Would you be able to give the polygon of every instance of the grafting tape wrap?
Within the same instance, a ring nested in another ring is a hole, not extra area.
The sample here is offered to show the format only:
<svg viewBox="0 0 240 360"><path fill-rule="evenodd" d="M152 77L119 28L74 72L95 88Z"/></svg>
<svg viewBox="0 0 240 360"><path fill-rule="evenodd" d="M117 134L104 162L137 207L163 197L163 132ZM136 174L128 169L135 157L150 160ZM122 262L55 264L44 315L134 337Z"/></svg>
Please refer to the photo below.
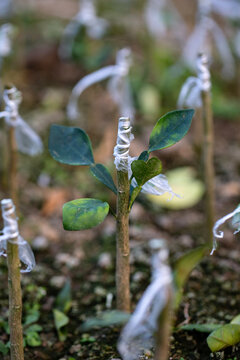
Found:
<svg viewBox="0 0 240 360"><path fill-rule="evenodd" d="M2 112L0 112L0 118L4 118L7 125L15 128L15 134L18 150L23 153L33 156L39 154L43 151L43 146L42 142L40 138L21 117L19 114L19 105L22 100L21 92L16 89L16 87L12 87L12 88L4 90L3 97L5 104L5 110Z"/></svg>
<svg viewBox="0 0 240 360"><path fill-rule="evenodd" d="M169 290L172 289L172 276L170 267L167 265L168 255L168 250L163 240L157 239L153 239L150 243L152 254L152 282L148 287L137 305L135 310L129 321L122 331L118 345L118 349L123 359L124 360L134 360L139 359L139 355L143 355L144 350L149 350L153 346L154 336L158 328L158 320L159 316L165 307L168 300Z"/></svg>
<svg viewBox="0 0 240 360"><path fill-rule="evenodd" d="M36 264L34 255L28 243L20 236L18 228L18 224L17 219L15 213L15 207L11 199L5 199L1 201L2 215L4 222L4 227L1 233L0 238L0 256L7 256L7 242L11 243L18 246L19 260L24 264L24 268L20 270L22 273L29 272L34 268Z"/></svg>
<svg viewBox="0 0 240 360"><path fill-rule="evenodd" d="M213 228L213 236L214 234L213 247L211 252L211 256L217 248L217 238L223 238L224 234L224 232L219 230L218 228L222 225L228 220L233 217L237 214L240 213L240 207L237 207L234 211L221 218L217 221L216 222ZM235 231L234 234L238 233L240 230L240 229L239 229Z"/></svg>
<svg viewBox="0 0 240 360"><path fill-rule="evenodd" d="M199 54L197 58L197 77L192 77L194 76L189 77L183 85L179 95L178 102L178 107L181 108L185 106L197 108L202 106L201 91L207 92L211 90L211 79L210 72L208 66L208 58L206 54Z"/></svg>
<svg viewBox="0 0 240 360"><path fill-rule="evenodd" d="M135 113L133 105L132 97L127 77L132 63L131 50L127 48L123 48L117 52L116 59L116 64L114 65L107 66L92 73L82 78L74 87L71 94L69 102L67 106L67 114L70 120L75 120L79 117L78 104L78 100L81 95L87 88L96 83L104 80L110 78L108 86L110 94L117 105L118 105L120 114L122 116L130 116L132 119Z"/></svg>
<svg viewBox="0 0 240 360"><path fill-rule="evenodd" d="M115 160L114 162L118 171L121 171L128 172L128 167L129 153L130 143L133 138L133 136L131 133L130 119L126 117L122 117L119 119L118 128L117 145L115 146L114 151Z"/></svg>
<svg viewBox="0 0 240 360"><path fill-rule="evenodd" d="M72 50L75 38L81 26L86 26L86 31L88 36L95 39L101 38L104 34L108 26L108 22L104 19L97 17L96 13L95 4L93 0L80 0L79 3L79 12L72 19L65 29L64 31L62 40L59 49L59 54L62 59L67 59L71 57Z"/></svg>
<svg viewBox="0 0 240 360"><path fill-rule="evenodd" d="M0 27L0 60L10 54L12 49L11 38L12 33L13 35L14 28L12 24L6 23ZM0 9L0 14L1 12L1 7Z"/></svg>

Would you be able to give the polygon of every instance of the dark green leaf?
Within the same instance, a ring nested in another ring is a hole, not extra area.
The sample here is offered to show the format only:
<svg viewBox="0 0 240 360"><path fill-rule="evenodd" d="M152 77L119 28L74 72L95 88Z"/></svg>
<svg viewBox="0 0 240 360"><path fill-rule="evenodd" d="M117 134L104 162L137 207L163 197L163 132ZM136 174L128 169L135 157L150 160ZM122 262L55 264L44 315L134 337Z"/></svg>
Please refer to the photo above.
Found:
<svg viewBox="0 0 240 360"><path fill-rule="evenodd" d="M109 207L108 203L95 199L88 198L88 199L82 198L84 199L77 199L64 204L63 207L63 225L64 229L72 231L89 229L103 222L109 211Z"/></svg>
<svg viewBox="0 0 240 360"><path fill-rule="evenodd" d="M191 122L194 112L191 108L186 110L176 110L168 113L159 119L152 132L150 136L149 147L149 152L166 148L173 145L182 139L190 128Z"/></svg>
<svg viewBox="0 0 240 360"><path fill-rule="evenodd" d="M135 200L141 191L142 187L140 186L136 186L138 187L133 188L133 191L132 189L129 205L129 209L130 211Z"/></svg>
<svg viewBox="0 0 240 360"><path fill-rule="evenodd" d="M207 245L201 246L188 252L178 259L175 263L173 267L174 271L174 282L176 289L175 301L175 305L176 309L178 307L181 300L182 295L184 286L187 279L191 272L198 264L209 251L210 248L208 244Z"/></svg>
<svg viewBox="0 0 240 360"><path fill-rule="evenodd" d="M111 175L107 168L104 165L100 164L95 164L90 167L90 170L94 177L95 177L101 182L105 185L116 194L117 194L117 189L115 185Z"/></svg>
<svg viewBox="0 0 240 360"><path fill-rule="evenodd" d="M70 309L72 304L71 287L71 281L69 280L67 280L64 286L60 292L57 296L56 301L56 305L57 309L65 313L67 313Z"/></svg>
<svg viewBox="0 0 240 360"><path fill-rule="evenodd" d="M180 329L186 331L196 331L200 332L209 333L221 327L222 327L222 325L216 324L187 324L182 326L181 325Z"/></svg>
<svg viewBox="0 0 240 360"><path fill-rule="evenodd" d="M138 158L138 160L142 160L146 162L149 158L149 154L148 151L143 151Z"/></svg>
<svg viewBox="0 0 240 360"><path fill-rule="evenodd" d="M82 331L88 331L92 329L93 328L105 327L115 325L123 325L129 320L130 314L121 311L115 310L111 311L106 311L97 317L88 318L81 326L80 329Z"/></svg>
<svg viewBox="0 0 240 360"><path fill-rule="evenodd" d="M24 325L29 325L33 323L38 321L40 317L40 313L38 309L29 309L27 314L26 319L24 323Z"/></svg>
<svg viewBox="0 0 240 360"><path fill-rule="evenodd" d="M208 345L212 352L220 351L221 350L229 346L231 346L235 345L240 342L240 325L234 324L227 324L214 331L208 336L207 341Z"/></svg>
<svg viewBox="0 0 240 360"><path fill-rule="evenodd" d="M90 165L94 163L92 149L90 140L87 134L82 129L74 127L69 127L58 125L52 125L50 129L49 142L49 151L52 157L56 160L62 163L72 165Z"/></svg>
<svg viewBox="0 0 240 360"><path fill-rule="evenodd" d="M160 160L155 157L150 159L146 162L142 160L136 160L132 162L131 166L133 175L135 178L139 186L143 186L147 181L156 176L160 174L162 169L162 165Z"/></svg>

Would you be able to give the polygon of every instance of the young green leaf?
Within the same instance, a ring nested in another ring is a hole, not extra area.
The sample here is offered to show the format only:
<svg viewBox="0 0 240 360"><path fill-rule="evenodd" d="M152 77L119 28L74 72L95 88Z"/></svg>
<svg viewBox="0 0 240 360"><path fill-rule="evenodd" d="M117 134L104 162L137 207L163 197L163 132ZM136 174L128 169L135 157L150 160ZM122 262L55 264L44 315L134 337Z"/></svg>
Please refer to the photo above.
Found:
<svg viewBox="0 0 240 360"><path fill-rule="evenodd" d="M176 309L178 307L181 300L182 295L183 291L183 288L187 279L194 267L198 265L198 264L206 254L210 251L210 247L209 244L206 244L190 251L185 254L176 261L173 267L174 271L174 282L176 290L175 299L175 305Z"/></svg>
<svg viewBox="0 0 240 360"><path fill-rule="evenodd" d="M74 127L69 127L53 124L50 129L49 142L49 151L52 157L56 160L62 163L72 165L90 165L94 163L91 143L89 138L87 134L82 129Z"/></svg>
<svg viewBox="0 0 240 360"><path fill-rule="evenodd" d="M60 292L57 296L56 301L56 305L57 309L65 313L66 314L70 309L72 305L71 285L71 281L68 279Z"/></svg>
<svg viewBox="0 0 240 360"><path fill-rule="evenodd" d="M88 331L93 329L94 328L98 328L111 326L116 325L122 325L126 324L130 317L129 313L117 310L110 310L112 311L107 311L103 312L99 315L96 317L91 317L86 320L80 327L81 331Z"/></svg>
<svg viewBox="0 0 240 360"><path fill-rule="evenodd" d="M149 152L162 149L172 146L183 138L189 130L194 112L191 108L186 110L176 110L168 113L159 119L157 123L153 129L150 137L148 153Z"/></svg>
<svg viewBox="0 0 240 360"><path fill-rule="evenodd" d="M212 352L220 351L221 350L229 346L231 346L235 345L240 342L240 325L234 324L227 324L214 331L208 336L207 341L208 345Z"/></svg>
<svg viewBox="0 0 240 360"><path fill-rule="evenodd" d="M180 326L180 330L189 331L196 331L200 332L209 333L223 326L220 324L210 324L212 323L206 324L199 324L195 323L197 324L188 324Z"/></svg>
<svg viewBox="0 0 240 360"><path fill-rule="evenodd" d="M132 172L139 186L143 186L147 181L156 176L160 174L162 169L162 165L160 160L155 157L150 159L146 162L143 160L134 160L131 165Z"/></svg>
<svg viewBox="0 0 240 360"><path fill-rule="evenodd" d="M148 151L144 150L146 151L144 151L139 155L138 160L142 160L146 162L149 158L149 154Z"/></svg>
<svg viewBox="0 0 240 360"><path fill-rule="evenodd" d="M26 342L28 346L33 347L37 347L41 345L42 343L40 336L38 333L39 332L33 331L28 331L26 335Z"/></svg>
<svg viewBox="0 0 240 360"><path fill-rule="evenodd" d="M240 314L236 316L232 319L231 324L236 324L240 325Z"/></svg>
<svg viewBox="0 0 240 360"><path fill-rule="evenodd" d="M65 333L62 330L63 327L69 323L69 318L65 314L60 311L56 309L53 309L54 320L55 326L57 330L60 341L64 341L66 337Z"/></svg>
<svg viewBox="0 0 240 360"><path fill-rule="evenodd" d="M63 207L63 226L65 230L75 231L89 229L103 222L109 211L109 207L108 203L95 199L88 198L88 199L85 198L81 199L77 199L64 204Z"/></svg>
<svg viewBox="0 0 240 360"><path fill-rule="evenodd" d="M117 194L117 189L115 185L111 175L107 168L104 165L100 164L93 164L95 165L91 165L90 170L93 176L95 177L106 186L116 194Z"/></svg>

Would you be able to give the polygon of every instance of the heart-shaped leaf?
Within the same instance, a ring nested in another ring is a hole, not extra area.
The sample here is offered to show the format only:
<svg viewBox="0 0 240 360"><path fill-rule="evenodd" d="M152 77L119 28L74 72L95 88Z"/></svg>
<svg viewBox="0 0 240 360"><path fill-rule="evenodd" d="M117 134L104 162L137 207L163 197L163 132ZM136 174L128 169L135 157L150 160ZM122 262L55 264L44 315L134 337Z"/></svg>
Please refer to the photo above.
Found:
<svg viewBox="0 0 240 360"><path fill-rule="evenodd" d="M101 182L105 185L116 194L117 194L117 189L115 185L111 175L107 168L104 165L100 164L95 164L90 167L90 170L93 176L95 177Z"/></svg>
<svg viewBox="0 0 240 360"><path fill-rule="evenodd" d="M143 160L136 160L132 162L131 167L133 175L135 178L139 186L143 186L147 181L156 176L160 174L162 169L162 165L160 160L155 157L150 159L146 162Z"/></svg>
<svg viewBox="0 0 240 360"><path fill-rule="evenodd" d="M212 352L213 352L219 351L229 346L232 346L240 342L240 325L234 324L227 324L214 331L208 336L207 341L208 345Z"/></svg>
<svg viewBox="0 0 240 360"><path fill-rule="evenodd" d="M109 211L109 207L108 203L95 199L90 198L86 199L77 199L64 204L63 207L63 226L65 230L75 231L89 229L100 224L104 220L107 215Z"/></svg>
<svg viewBox="0 0 240 360"><path fill-rule="evenodd" d="M90 165L94 163L91 143L89 138L87 134L82 129L74 127L69 127L58 125L52 125L50 129L49 142L49 151L52 157L56 160L62 163L72 165Z"/></svg>
<svg viewBox="0 0 240 360"><path fill-rule="evenodd" d="M236 316L232 319L231 324L236 324L240 325L240 314Z"/></svg>
<svg viewBox="0 0 240 360"><path fill-rule="evenodd" d="M194 110L190 109L184 110L176 110L168 113L159 119L157 123L153 129L151 135L150 134L149 148L148 150L149 152L166 148L173 145L182 139L190 128L192 118L194 114Z"/></svg>

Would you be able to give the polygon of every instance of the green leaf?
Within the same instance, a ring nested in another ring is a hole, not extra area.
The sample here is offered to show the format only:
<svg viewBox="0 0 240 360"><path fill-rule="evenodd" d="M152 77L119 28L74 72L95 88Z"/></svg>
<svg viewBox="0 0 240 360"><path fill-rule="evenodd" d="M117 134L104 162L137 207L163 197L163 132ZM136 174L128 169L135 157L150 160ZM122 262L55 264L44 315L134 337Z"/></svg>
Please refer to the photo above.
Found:
<svg viewBox="0 0 240 360"><path fill-rule="evenodd" d="M95 177L101 182L105 185L116 194L117 194L117 189L115 185L111 175L107 168L104 165L100 164L93 164L95 165L91 165L90 170L93 176Z"/></svg>
<svg viewBox="0 0 240 360"><path fill-rule="evenodd" d="M140 186L136 186L138 187L133 188L133 191L132 189L129 205L129 211L130 211L135 200L141 191L142 187Z"/></svg>
<svg viewBox="0 0 240 360"><path fill-rule="evenodd" d="M89 138L85 131L79 128L73 127L69 127L58 125L52 125L50 129L49 142L48 148L50 153L53 158L61 163L72 165L90 165L94 163L91 143Z"/></svg>
<svg viewBox="0 0 240 360"><path fill-rule="evenodd" d="M159 119L157 123L153 129L151 135L150 134L149 148L148 150L149 152L166 148L172 146L183 138L189 130L194 112L191 108L186 110L176 110L168 113Z"/></svg>
<svg viewBox="0 0 240 360"><path fill-rule="evenodd" d="M6 355L9 351L9 349L7 345L5 345L1 340L0 342L0 353L3 353L1 354Z"/></svg>
<svg viewBox="0 0 240 360"><path fill-rule="evenodd" d="M160 174L162 169L162 165L160 160L158 158L154 157L153 157L146 162L142 160L134 160L131 165L132 172L139 186L143 186L147 181Z"/></svg>
<svg viewBox="0 0 240 360"><path fill-rule="evenodd" d="M41 326L37 324L32 324L34 325L31 325L24 330L24 333L27 334L29 332L38 332L42 331L42 326Z"/></svg>
<svg viewBox="0 0 240 360"><path fill-rule="evenodd" d="M174 282L176 290L175 297L175 305L176 309L179 306L181 299L183 291L184 286L191 272L198 264L209 251L210 247L206 244L190 251L185 254L176 261L173 267L174 278Z"/></svg>
<svg viewBox="0 0 240 360"><path fill-rule="evenodd" d="M208 345L212 352L220 351L221 350L229 346L231 346L235 345L240 342L240 325L234 324L227 324L214 331L208 336L207 341Z"/></svg>
<svg viewBox="0 0 240 360"><path fill-rule="evenodd" d="M149 154L148 151L144 151L139 155L138 160L142 160L146 162L149 158Z"/></svg>
<svg viewBox="0 0 240 360"><path fill-rule="evenodd" d="M41 345L42 343L40 336L38 333L39 332L28 332L26 336L26 341L27 345L33 347L37 347Z"/></svg>
<svg viewBox="0 0 240 360"><path fill-rule="evenodd" d="M116 325L124 325L129 320L130 314L121 311L115 310L111 310L113 311L106 311L102 313L97 317L93 317L89 318L81 325L80 330L83 331L88 331L94 328L98 328Z"/></svg>
<svg viewBox="0 0 240 360"><path fill-rule="evenodd" d="M240 325L240 314L238 315L232 319L231 324L236 324Z"/></svg>
<svg viewBox="0 0 240 360"><path fill-rule="evenodd" d="M38 309L36 309L32 308L34 309L29 309L27 313L26 320L25 318L24 326L29 325L33 323L38 321L40 317L40 313Z"/></svg>
<svg viewBox="0 0 240 360"><path fill-rule="evenodd" d="M100 224L104 220L107 215L109 211L109 207L108 203L95 199L88 198L88 199L85 198L81 199L77 199L64 204L63 207L63 226L65 230L75 231L89 229Z"/></svg>
<svg viewBox="0 0 240 360"><path fill-rule="evenodd" d="M60 341L64 341L66 339L66 335L61 329L69 323L69 318L62 312L57 309L53 309L54 320L55 326L57 330Z"/></svg>
<svg viewBox="0 0 240 360"><path fill-rule="evenodd" d="M67 280L64 286L60 292L57 296L56 301L56 305L57 309L66 314L70 309L72 304L71 287L71 281L69 280Z"/></svg>
<svg viewBox="0 0 240 360"><path fill-rule="evenodd" d="M196 331L200 332L209 333L223 326L219 324L212 324L208 323L210 324L187 324L180 327L181 330L188 331Z"/></svg>

